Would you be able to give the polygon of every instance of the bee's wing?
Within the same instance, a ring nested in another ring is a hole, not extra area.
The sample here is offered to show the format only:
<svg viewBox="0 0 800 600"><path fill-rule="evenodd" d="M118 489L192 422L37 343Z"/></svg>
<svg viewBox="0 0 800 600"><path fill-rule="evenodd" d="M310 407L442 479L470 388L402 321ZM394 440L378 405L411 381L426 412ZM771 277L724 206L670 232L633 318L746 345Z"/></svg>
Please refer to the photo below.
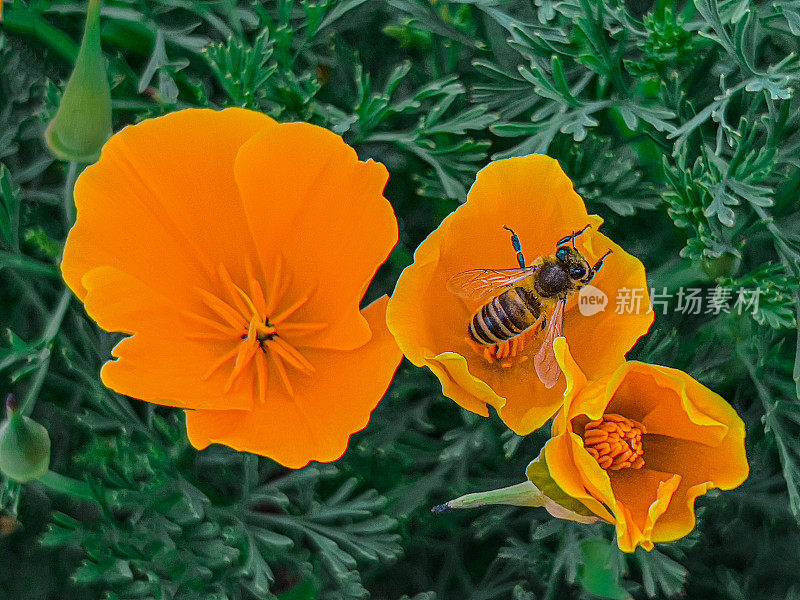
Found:
<svg viewBox="0 0 800 600"><path fill-rule="evenodd" d="M462 272L451 277L447 282L448 290L460 297L473 300L480 300L531 275L537 270L538 266L531 267L495 270L491 269L479 269Z"/></svg>
<svg viewBox="0 0 800 600"><path fill-rule="evenodd" d="M566 300L559 300L556 305L546 330L544 341L541 347L534 358L534 365L537 375L544 385L549 389L555 386L561 374L561 370L556 359L553 347L553 343L556 338L563 336L564 308L565 310Z"/></svg>

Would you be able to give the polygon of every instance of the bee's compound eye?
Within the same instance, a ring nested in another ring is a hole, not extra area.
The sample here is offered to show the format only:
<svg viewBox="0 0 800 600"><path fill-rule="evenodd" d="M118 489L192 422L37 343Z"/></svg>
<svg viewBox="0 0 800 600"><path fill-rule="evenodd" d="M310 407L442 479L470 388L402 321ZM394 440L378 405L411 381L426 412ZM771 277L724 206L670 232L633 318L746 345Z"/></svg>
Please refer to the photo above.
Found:
<svg viewBox="0 0 800 600"><path fill-rule="evenodd" d="M570 276L574 279L582 279L586 274L586 270L583 266L579 265L575 265L570 268Z"/></svg>
<svg viewBox="0 0 800 600"><path fill-rule="evenodd" d="M556 256L557 260L561 261L562 262L566 261L569 255L569 248L564 247L557 249Z"/></svg>

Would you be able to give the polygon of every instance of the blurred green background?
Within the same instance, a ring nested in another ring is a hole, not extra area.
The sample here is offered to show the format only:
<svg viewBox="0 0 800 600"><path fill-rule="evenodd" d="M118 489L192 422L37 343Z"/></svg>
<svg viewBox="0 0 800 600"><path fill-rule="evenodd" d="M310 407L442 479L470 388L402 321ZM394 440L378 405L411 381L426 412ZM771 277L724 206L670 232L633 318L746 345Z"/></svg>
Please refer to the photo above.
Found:
<svg viewBox="0 0 800 600"><path fill-rule="evenodd" d="M747 422L751 475L744 487L698 500L698 528L686 539L628 556L617 551L610 525L585 526L554 520L540 509L487 508L432 516L428 508L463 493L516 484L549 435L546 428L524 439L510 434L494 415L487 420L466 412L444 397L433 374L403 363L385 400L339 462L291 472L265 459L216 446L199 453L187 445L181 413L121 397L103 387L97 375L118 337L98 330L59 279L57 264L70 222L64 201L81 166L55 160L43 143L43 131L55 112L76 56L86 11L85 1L5 0L0 34L0 393L14 392L51 433L52 457L50 485L0 480L0 599L335 599L372 597L386 600L636 598L800 599L800 413L797 321L800 256L800 118L796 96L800 73L800 2L551 0L427 0L253 1L107 0L102 7L101 34L112 98L114 129L184 107L246 106L284 121L303 120L331 128L367 158L384 162L392 175L386 192L400 220L401 240L367 297L390 292L417 245L463 199L478 170L491 159L540 152L557 157L592 211L605 217L604 232L645 262L654 289L763 288L756 311L689 314L678 311L675 300L629 357L683 369L728 399Z"/></svg>

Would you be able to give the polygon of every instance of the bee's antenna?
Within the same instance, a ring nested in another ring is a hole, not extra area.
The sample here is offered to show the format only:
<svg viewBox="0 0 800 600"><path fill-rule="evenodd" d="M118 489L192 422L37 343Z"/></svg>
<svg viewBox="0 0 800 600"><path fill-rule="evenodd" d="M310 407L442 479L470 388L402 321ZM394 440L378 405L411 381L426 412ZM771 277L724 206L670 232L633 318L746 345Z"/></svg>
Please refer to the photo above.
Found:
<svg viewBox="0 0 800 600"><path fill-rule="evenodd" d="M566 243L571 241L574 249L575 247L575 238L581 235L585 232L590 228L591 228L591 224L589 224L579 231L573 233L557 242L556 246L560 246Z"/></svg>
<svg viewBox="0 0 800 600"><path fill-rule="evenodd" d="M572 238L573 244L574 246L574 239L579 236L581 235L589 229L591 228L591 224L588 224L581 230L576 233L573 233Z"/></svg>

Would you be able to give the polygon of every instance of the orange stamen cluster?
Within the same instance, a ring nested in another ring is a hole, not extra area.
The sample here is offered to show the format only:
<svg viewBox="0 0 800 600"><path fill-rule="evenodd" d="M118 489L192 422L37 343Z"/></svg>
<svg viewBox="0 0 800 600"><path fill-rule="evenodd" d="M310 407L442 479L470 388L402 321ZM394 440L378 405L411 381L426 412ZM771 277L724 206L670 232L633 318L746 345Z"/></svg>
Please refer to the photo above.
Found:
<svg viewBox="0 0 800 600"><path fill-rule="evenodd" d="M307 375L314 372L314 368L291 343L279 335L279 328L283 334L295 332L317 331L324 328L325 324L288 322L286 321L309 300L309 296L301 297L282 310L278 311L278 305L285 303L289 283L282 273L281 263L279 261L272 277L272 285L267 296L249 264L247 268L248 291L235 284L225 266L219 265L219 277L228 297L222 298L205 290L197 288L203 302L215 315L218 319L210 319L192 314L186 315L214 330L195 334L195 338L233 341L236 345L219 359L204 375L204 381L230 361L234 361L224 391L229 391L233 384L249 365L254 362L260 401L265 401L268 378L268 359L271 359L289 395L293 396L293 389L287 371L287 365Z"/></svg>
<svg viewBox="0 0 800 600"><path fill-rule="evenodd" d="M605 414L600 420L592 421L587 424L584 433L584 447L598 462L603 469L615 471L627 468L639 469L644 466L643 450L641 436L647 432L645 426L638 422L616 414Z"/></svg>
<svg viewBox="0 0 800 600"><path fill-rule="evenodd" d="M504 368L509 368L527 361L530 357L525 355L521 355L531 340L541 331L541 327L533 327L528 330L516 336L509 340L495 344L480 344L469 337L465 338L473 350L491 364L496 364Z"/></svg>

